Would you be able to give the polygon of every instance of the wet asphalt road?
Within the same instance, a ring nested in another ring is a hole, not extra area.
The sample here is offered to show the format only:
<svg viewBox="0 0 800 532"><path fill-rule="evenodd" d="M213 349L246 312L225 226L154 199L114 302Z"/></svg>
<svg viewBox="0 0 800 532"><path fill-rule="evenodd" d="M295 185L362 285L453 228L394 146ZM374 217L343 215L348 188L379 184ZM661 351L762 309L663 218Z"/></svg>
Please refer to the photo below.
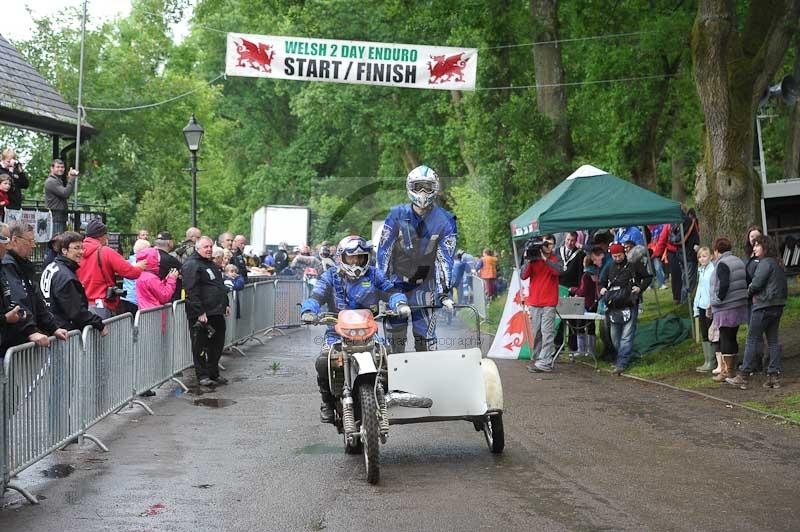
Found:
<svg viewBox="0 0 800 532"><path fill-rule="evenodd" d="M100 423L93 431L111 448L110 454L97 451L87 441L82 448L58 452L24 472L18 481L44 498L39 506L29 505L14 493L7 492L0 515L0 531L301 530L798 530L800 526L800 431L703 398L601 374L581 365L559 364L559 373L540 377L526 372L522 361L500 361L505 394L506 451L498 457L489 453L482 435L465 422L393 426L382 452L381 484L372 487L365 482L361 456L345 456L336 429L318 423L318 400L313 373L314 337L320 330L293 330L287 335L249 346L246 358L224 357L231 385L203 395L180 394L169 384L148 401L157 415L150 417L138 409L126 410ZM46 478L55 471L64 478Z"/></svg>

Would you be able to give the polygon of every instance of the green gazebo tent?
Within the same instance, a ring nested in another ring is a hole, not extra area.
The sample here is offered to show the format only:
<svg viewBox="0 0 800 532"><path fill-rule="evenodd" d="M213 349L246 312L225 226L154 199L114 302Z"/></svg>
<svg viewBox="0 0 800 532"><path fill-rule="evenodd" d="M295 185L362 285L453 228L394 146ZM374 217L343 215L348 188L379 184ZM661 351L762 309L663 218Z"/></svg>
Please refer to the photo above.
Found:
<svg viewBox="0 0 800 532"><path fill-rule="evenodd" d="M583 165L538 201L511 222L512 241L516 264L520 264L516 243L538 235L584 229L637 226L648 224L679 223L683 222L683 214L679 203L661 196L590 165ZM685 271L687 267L684 246L683 260ZM680 233L683 239L683 226Z"/></svg>
<svg viewBox="0 0 800 532"><path fill-rule="evenodd" d="M683 216L679 203L662 197L654 193L590 165L583 165L533 205L511 222L512 238L516 241L537 235L582 229L591 229L662 223L681 223Z"/></svg>

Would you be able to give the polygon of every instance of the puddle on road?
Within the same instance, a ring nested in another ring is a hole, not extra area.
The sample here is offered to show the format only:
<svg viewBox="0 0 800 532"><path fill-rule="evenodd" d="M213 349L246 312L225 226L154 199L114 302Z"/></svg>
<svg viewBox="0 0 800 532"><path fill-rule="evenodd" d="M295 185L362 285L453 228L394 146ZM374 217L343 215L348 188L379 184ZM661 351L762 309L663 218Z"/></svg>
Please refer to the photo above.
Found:
<svg viewBox="0 0 800 532"><path fill-rule="evenodd" d="M218 398L201 398L193 401L194 406L202 406L212 408L222 408L236 404L236 401L230 399Z"/></svg>
<svg viewBox="0 0 800 532"><path fill-rule="evenodd" d="M319 455L326 454L339 454L343 452L342 447L334 445L320 443L316 443L298 449L294 452L297 454Z"/></svg>
<svg viewBox="0 0 800 532"><path fill-rule="evenodd" d="M48 478L65 478L72 474L75 470L74 466L67 464L57 464L39 472L45 477Z"/></svg>

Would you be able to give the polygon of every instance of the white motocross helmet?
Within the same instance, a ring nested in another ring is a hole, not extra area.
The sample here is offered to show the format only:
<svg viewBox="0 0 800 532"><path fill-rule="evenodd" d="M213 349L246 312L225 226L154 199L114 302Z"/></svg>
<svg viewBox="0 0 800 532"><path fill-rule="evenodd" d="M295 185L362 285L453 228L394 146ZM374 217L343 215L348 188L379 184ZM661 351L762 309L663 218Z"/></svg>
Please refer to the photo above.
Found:
<svg viewBox="0 0 800 532"><path fill-rule="evenodd" d="M432 205L438 195L440 187L438 176L434 170L427 166L421 165L412 170L408 175L406 185L409 198L413 204L422 209L426 209Z"/></svg>
<svg viewBox="0 0 800 532"><path fill-rule="evenodd" d="M352 235L341 240L338 245L336 251L335 260L338 271L342 274L351 279L356 279L360 278L368 272L370 255L372 248L372 244L360 236Z"/></svg>

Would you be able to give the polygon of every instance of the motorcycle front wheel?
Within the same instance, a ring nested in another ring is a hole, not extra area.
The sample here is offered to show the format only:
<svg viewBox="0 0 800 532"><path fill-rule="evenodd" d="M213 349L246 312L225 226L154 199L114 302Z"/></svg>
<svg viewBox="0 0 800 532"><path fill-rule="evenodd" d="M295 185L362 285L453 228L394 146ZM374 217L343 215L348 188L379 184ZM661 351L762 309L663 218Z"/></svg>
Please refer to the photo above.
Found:
<svg viewBox="0 0 800 532"><path fill-rule="evenodd" d="M374 383L371 379L359 383L359 393L361 416L361 428L363 452L367 477L367 481L371 484L378 483L380 475L380 462L378 408L375 398L374 389Z"/></svg>

